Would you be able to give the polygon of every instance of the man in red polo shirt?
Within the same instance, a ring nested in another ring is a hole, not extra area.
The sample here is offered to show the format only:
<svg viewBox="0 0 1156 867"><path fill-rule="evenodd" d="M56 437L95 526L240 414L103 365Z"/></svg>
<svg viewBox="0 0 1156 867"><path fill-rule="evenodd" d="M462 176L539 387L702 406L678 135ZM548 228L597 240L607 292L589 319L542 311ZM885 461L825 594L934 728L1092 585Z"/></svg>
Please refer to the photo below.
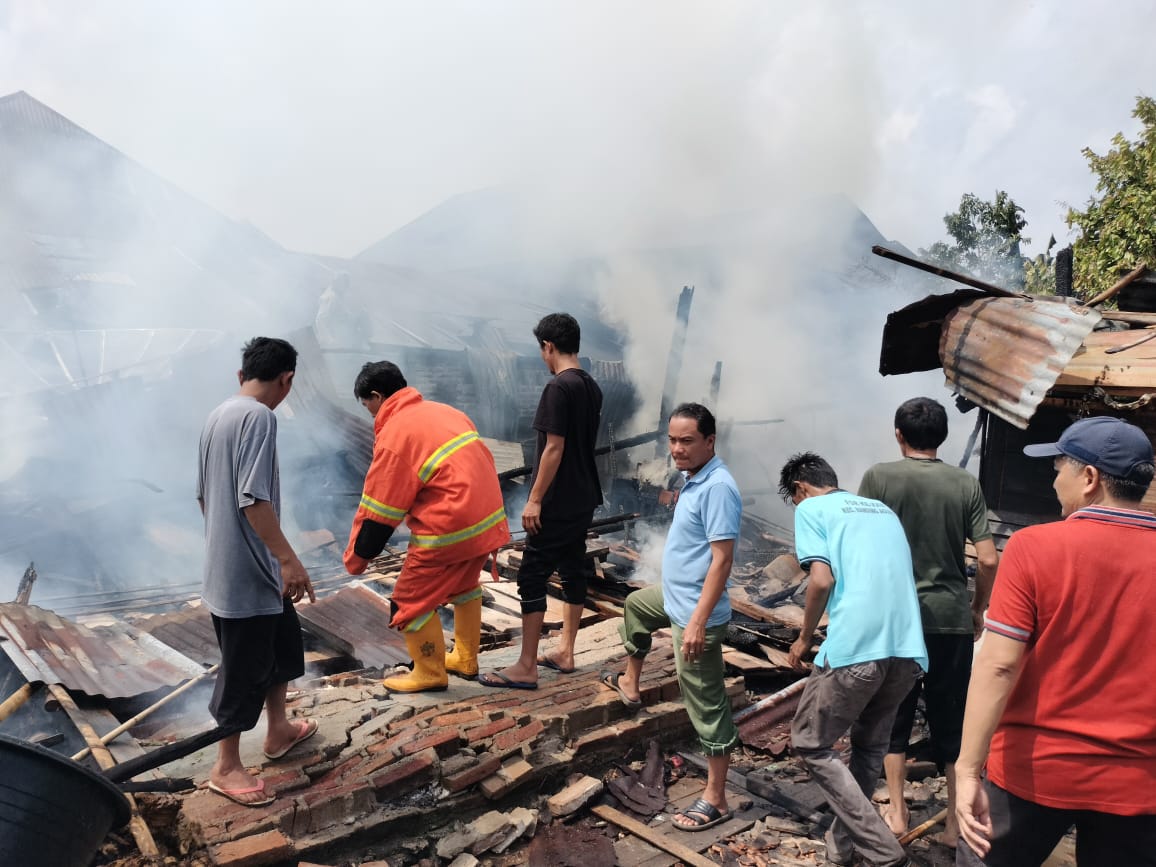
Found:
<svg viewBox="0 0 1156 867"><path fill-rule="evenodd" d="M1056 490L1064 521L1021 529L1009 540L1000 563L985 624L987 631L971 674L957 774L957 812L962 840L957 863L1005 867L1037 867L1074 824L1077 831L1077 860L1080 865L1156 865L1156 645L1151 635L1156 615L1156 517L1139 507L1155 473L1152 444L1141 429L1113 417L1092 417L1075 422L1055 443L1026 446L1029 457L1054 457ZM980 782L986 758L987 780Z"/></svg>

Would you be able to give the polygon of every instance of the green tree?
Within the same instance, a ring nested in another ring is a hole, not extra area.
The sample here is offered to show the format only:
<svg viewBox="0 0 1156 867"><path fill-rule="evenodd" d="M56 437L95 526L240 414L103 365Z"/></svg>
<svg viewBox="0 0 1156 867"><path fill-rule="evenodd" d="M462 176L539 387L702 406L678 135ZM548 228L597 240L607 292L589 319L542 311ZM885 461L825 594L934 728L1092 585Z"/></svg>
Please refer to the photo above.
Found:
<svg viewBox="0 0 1156 867"><path fill-rule="evenodd" d="M1050 238L1045 251L1030 258L1024 258L1024 290L1031 294L1055 295L1056 289L1055 257L1051 253L1057 242L1053 234Z"/></svg>
<svg viewBox="0 0 1156 867"><path fill-rule="evenodd" d="M921 255L949 269L963 271L973 276L1013 290L1023 290L1025 283L1025 258L1021 252L1021 245L1031 241L1021 233L1027 224L1022 210L1003 190L996 192L994 201L985 201L970 193L963 195L957 212L946 214L943 222L953 243L940 241L921 251Z"/></svg>
<svg viewBox="0 0 1156 867"><path fill-rule="evenodd" d="M1121 276L1143 262L1156 269L1156 100L1149 97L1138 97L1132 115L1141 121L1142 129L1136 140L1131 141L1119 132L1113 137L1111 150L1100 156L1087 147L1082 151L1093 173L1098 176L1095 195L1090 198L1084 210L1069 209L1067 223L1081 232L1073 246L1074 268L1073 279L1079 294L1089 296L1108 288Z"/></svg>

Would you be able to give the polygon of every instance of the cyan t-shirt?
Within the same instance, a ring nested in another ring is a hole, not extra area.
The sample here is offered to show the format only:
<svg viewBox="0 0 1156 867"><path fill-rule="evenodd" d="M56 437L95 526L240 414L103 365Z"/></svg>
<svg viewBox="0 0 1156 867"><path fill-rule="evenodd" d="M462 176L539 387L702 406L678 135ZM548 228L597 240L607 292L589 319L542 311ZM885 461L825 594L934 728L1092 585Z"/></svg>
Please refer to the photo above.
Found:
<svg viewBox="0 0 1156 867"><path fill-rule="evenodd" d="M795 540L798 561L807 569L816 561L827 563L836 579L827 604L828 619L827 636L815 660L816 665L838 667L893 657L914 659L926 672L928 664L909 545L898 517L885 504L838 489L826 494L805 499L797 505L795 513Z"/></svg>
<svg viewBox="0 0 1156 867"><path fill-rule="evenodd" d="M283 607L280 565L250 525L242 509L259 501L268 501L280 515L280 493L276 443L277 423L275 413L252 397L235 395L222 403L209 416L201 433L197 495L204 505L206 553L202 598L210 611L219 617L233 619L282 613Z"/></svg>
<svg viewBox="0 0 1156 867"><path fill-rule="evenodd" d="M712 560L711 542L737 538L740 531L742 508L741 496L735 481L717 454L693 476L688 479L679 494L664 549L662 567L662 581L665 611L672 621L682 627L686 626L702 593L704 582ZM718 626L731 620L731 608L728 595L724 592L709 617L706 626Z"/></svg>

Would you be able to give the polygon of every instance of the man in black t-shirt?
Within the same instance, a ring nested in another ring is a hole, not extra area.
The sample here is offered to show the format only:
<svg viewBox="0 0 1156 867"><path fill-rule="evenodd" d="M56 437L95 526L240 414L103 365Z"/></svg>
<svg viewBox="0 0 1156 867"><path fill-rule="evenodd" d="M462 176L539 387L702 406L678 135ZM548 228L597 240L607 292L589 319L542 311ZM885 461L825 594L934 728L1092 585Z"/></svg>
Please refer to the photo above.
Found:
<svg viewBox="0 0 1156 867"><path fill-rule="evenodd" d="M505 669L486 672L479 679L483 685L532 689L537 687L539 665L565 673L573 672L575 644L593 563L585 557L585 537L595 509L602 503L601 485L593 457L602 404L602 390L579 363L580 326L570 314L556 313L544 317L534 330L543 359L554 377L544 388L533 423L538 438L529 496L522 514L522 525L528 535L518 579L523 625L522 647L518 662ZM561 578L565 603L562 640L553 654L538 655L538 646L546 609L546 585L555 569Z"/></svg>

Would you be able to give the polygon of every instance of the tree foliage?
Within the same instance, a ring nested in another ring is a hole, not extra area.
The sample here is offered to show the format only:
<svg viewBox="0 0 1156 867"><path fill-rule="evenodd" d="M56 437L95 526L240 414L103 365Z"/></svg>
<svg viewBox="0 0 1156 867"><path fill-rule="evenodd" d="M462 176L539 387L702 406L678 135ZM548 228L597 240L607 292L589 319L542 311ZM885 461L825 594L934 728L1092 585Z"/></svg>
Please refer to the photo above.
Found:
<svg viewBox="0 0 1156 867"><path fill-rule="evenodd" d="M1022 233L1027 224L1023 209L1003 190L996 192L994 201L985 201L970 192L962 196L958 210L944 216L944 224L953 243L941 241L920 252L922 256L952 270L958 270L1015 291L1023 291L1026 282L1025 264L1029 262L1021 253L1021 244L1031 243Z"/></svg>
<svg viewBox="0 0 1156 867"><path fill-rule="evenodd" d="M1098 176L1096 191L1083 210L1069 209L1067 219L1068 225L1079 229L1080 235L1073 245L1074 263L1074 281L1080 295L1093 295L1110 286L1121 276L1143 262L1156 270L1156 99L1139 96L1132 116L1142 121L1142 129L1136 140L1131 141L1119 132L1113 137L1111 150L1100 156L1087 147L1082 151L1093 173Z"/></svg>

